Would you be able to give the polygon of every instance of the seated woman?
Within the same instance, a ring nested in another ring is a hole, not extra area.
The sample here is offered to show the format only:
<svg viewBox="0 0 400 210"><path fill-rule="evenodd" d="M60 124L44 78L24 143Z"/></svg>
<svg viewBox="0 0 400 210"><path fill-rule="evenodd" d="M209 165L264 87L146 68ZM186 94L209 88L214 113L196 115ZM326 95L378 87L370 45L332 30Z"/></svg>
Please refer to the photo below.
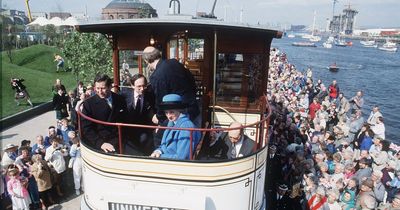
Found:
<svg viewBox="0 0 400 210"><path fill-rule="evenodd" d="M160 157L165 158L178 159L185 160L190 159L190 131L186 130L182 130L166 129L161 140L161 145L149 156L158 158ZM168 127L183 128L195 128L195 126L188 116L183 110L188 106L182 102L182 97L176 94L169 94L164 96L160 105L160 109L164 110L166 116L169 121L168 123ZM200 139L201 135L200 131L192 131L192 151L194 152L197 145Z"/></svg>

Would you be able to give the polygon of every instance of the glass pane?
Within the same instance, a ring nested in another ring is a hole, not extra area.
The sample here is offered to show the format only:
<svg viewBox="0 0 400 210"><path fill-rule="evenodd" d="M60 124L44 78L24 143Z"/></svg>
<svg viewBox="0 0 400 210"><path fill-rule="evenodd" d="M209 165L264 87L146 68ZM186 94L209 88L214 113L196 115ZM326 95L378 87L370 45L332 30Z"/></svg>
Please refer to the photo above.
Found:
<svg viewBox="0 0 400 210"><path fill-rule="evenodd" d="M119 60L120 78L121 86L129 86L129 78L133 75L139 73L138 62L139 56L141 53L141 51L131 50L120 50L119 53Z"/></svg>
<svg viewBox="0 0 400 210"><path fill-rule="evenodd" d="M204 39L188 39L188 60L202 60L204 56Z"/></svg>
<svg viewBox="0 0 400 210"><path fill-rule="evenodd" d="M262 64L261 55L253 54L229 54L219 53L218 56L216 83L216 104L229 104L233 106L244 106L255 105L259 94L261 94L260 88L262 80L261 78Z"/></svg>

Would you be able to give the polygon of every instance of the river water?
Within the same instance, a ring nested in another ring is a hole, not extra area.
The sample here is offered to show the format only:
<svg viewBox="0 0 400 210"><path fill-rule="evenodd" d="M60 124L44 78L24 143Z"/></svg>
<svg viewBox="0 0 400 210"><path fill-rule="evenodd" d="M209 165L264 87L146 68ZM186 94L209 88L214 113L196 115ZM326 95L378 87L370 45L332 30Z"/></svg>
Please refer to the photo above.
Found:
<svg viewBox="0 0 400 210"><path fill-rule="evenodd" d="M296 66L298 70L303 71L308 67L312 67L314 81L321 79L327 88L333 80L337 80L341 92L343 92L348 99L355 95L358 90L364 90L364 106L363 111L364 119L367 119L372 108L375 104L379 106L383 115L386 129L386 139L400 144L400 52L395 53L382 51L375 48L366 48L361 45L358 40L353 40L353 46L349 47L338 47L334 46L330 49L322 48L322 41L317 44L318 47L296 47L291 45L292 42L301 41L305 41L300 38L295 38L291 39L284 37L281 39L274 39L271 47L275 47L286 53L289 61ZM326 67L335 62L340 69L338 72L330 72Z"/></svg>

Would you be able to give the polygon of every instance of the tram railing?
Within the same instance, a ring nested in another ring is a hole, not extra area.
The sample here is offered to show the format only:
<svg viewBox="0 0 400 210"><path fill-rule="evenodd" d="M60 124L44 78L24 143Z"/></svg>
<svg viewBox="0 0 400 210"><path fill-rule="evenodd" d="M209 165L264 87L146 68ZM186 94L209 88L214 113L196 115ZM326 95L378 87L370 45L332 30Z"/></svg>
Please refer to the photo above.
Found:
<svg viewBox="0 0 400 210"><path fill-rule="evenodd" d="M83 142L85 142L84 133L82 127L82 118L98 124L109 126L116 126L118 131L118 154L124 154L123 143L123 138L122 128L127 127L136 128L157 130L185 130L190 132L190 148L189 146L190 154L190 160L193 160L195 148L193 148L193 132L198 131L203 135L212 132L228 132L228 131L255 127L259 126L256 139L255 149L257 150L264 147L264 146L268 145L268 136L271 111L270 107L268 103L266 103L264 112L260 113L261 117L260 121L238 127L232 128L186 128L170 127L155 125L130 124L124 123L114 123L102 121L95 119L84 114L80 111L77 112L78 128L80 137L81 137ZM260 138L263 132L265 137Z"/></svg>

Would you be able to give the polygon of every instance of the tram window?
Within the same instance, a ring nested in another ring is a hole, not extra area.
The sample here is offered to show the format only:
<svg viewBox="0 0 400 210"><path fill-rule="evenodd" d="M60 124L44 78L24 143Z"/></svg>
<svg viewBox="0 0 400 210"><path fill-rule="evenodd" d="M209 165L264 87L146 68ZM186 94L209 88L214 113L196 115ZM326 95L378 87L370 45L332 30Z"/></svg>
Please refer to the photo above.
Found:
<svg viewBox="0 0 400 210"><path fill-rule="evenodd" d="M216 82L217 87L216 100L217 104L223 104L243 106L247 106L256 105L256 100L262 92L260 89L262 80L261 81L262 61L263 56L256 54L229 54L219 53L218 56Z"/></svg>
<svg viewBox="0 0 400 210"><path fill-rule="evenodd" d="M188 60L202 60L204 56L204 39L188 39Z"/></svg>
<svg viewBox="0 0 400 210"><path fill-rule="evenodd" d="M139 66L138 64L139 60L139 56L141 52L142 51L128 50L120 50L119 53L119 63L120 77L121 85L124 86L129 86L129 83L126 82L129 81L129 77L137 73L139 73ZM146 76L146 72L142 72L145 74Z"/></svg>

